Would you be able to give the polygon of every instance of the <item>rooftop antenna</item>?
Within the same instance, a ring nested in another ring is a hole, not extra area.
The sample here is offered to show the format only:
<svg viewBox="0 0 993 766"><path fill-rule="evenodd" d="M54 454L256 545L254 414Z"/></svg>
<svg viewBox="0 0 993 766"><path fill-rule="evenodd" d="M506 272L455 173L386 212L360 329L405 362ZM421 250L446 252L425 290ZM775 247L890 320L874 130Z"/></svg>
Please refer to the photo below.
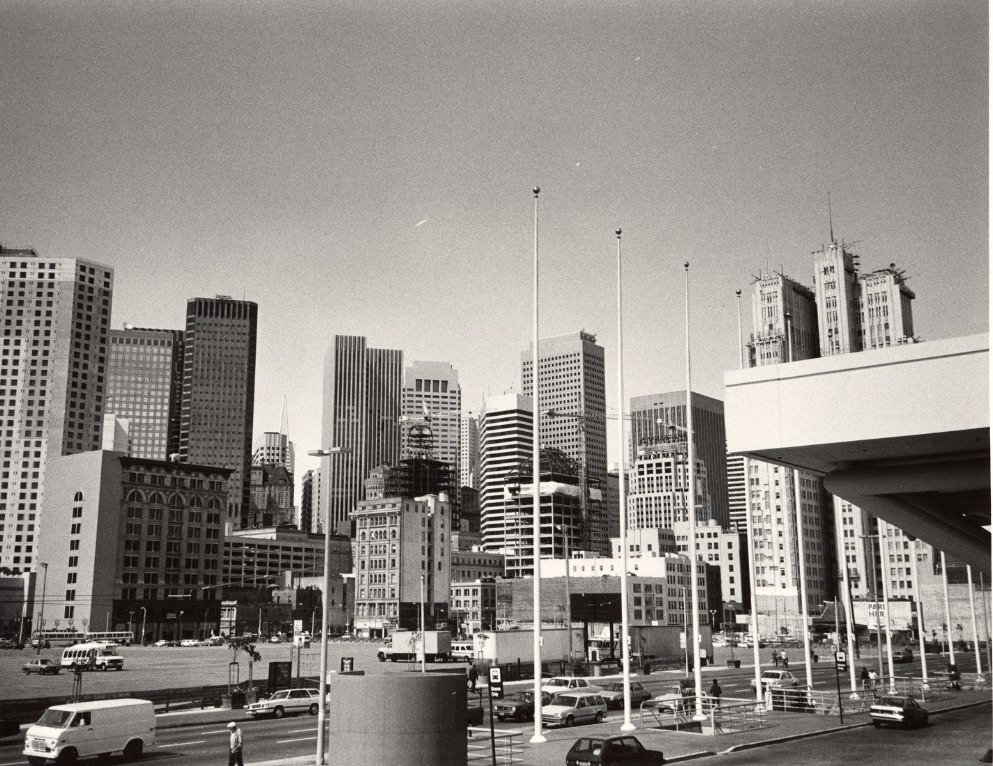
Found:
<svg viewBox="0 0 993 766"><path fill-rule="evenodd" d="M834 244L835 240L833 233L833 222L830 197L830 192L828 191L827 195L828 199L829 215L829 230L830 242Z"/></svg>
<svg viewBox="0 0 993 766"><path fill-rule="evenodd" d="M288 435L288 413L287 398L284 393L283 401L280 431L281 435Z"/></svg>

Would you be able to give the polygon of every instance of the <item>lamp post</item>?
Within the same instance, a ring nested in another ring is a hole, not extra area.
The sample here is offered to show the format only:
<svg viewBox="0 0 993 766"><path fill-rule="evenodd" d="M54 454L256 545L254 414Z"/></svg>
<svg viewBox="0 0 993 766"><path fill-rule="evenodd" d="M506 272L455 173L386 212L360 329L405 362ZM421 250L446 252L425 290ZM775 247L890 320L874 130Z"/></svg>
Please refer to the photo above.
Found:
<svg viewBox="0 0 993 766"><path fill-rule="evenodd" d="M421 674L426 673L425 663L426 651L425 620L425 577L422 573L420 576L420 593L419 616L419 624L421 636L420 658L421 662Z"/></svg>
<svg viewBox="0 0 993 766"><path fill-rule="evenodd" d="M568 647L568 661L571 667L573 660L573 644L572 631L571 608L570 573L569 536L564 524L555 526L562 534L564 549L565 566L566 602L566 620Z"/></svg>
<svg viewBox="0 0 993 766"><path fill-rule="evenodd" d="M895 682L895 672L893 664L892 635L891 624L889 612L889 567L882 566L884 559L888 562L889 558L888 552L884 554L884 541L883 530L887 529L886 525L880 519L879 535L879 544L884 602L886 606L886 618L885 629L887 645L887 660L890 683L890 693L896 693ZM887 543L886 548L890 548Z"/></svg>
<svg viewBox="0 0 993 766"><path fill-rule="evenodd" d="M922 684L927 685L928 679L925 636L923 617L923 609L921 599L919 576L918 570L917 545L916 541L912 543L913 553L912 572L917 614L919 650L920 650L922 670Z"/></svg>
<svg viewBox="0 0 993 766"><path fill-rule="evenodd" d="M176 639L177 641L181 640L181 624L184 611L180 610L178 613L177 622L177 630Z"/></svg>
<svg viewBox="0 0 993 766"><path fill-rule="evenodd" d="M743 470L745 478L746 494L746 534L749 568L753 575L750 592L751 628L753 638L754 682L756 701L762 702L761 666L760 659L760 639L757 604L757 590L756 577L754 527L751 505L750 472L749 458L743 457ZM741 323L741 289L736 289L737 309L737 319L739 354L739 367L744 369L744 346L742 342Z"/></svg>
<svg viewBox="0 0 993 766"><path fill-rule="evenodd" d="M620 726L621 731L631 731L636 728L631 721L630 645L628 606L628 548L626 538L627 517L626 498L626 446L624 434L623 322L621 240L622 230L618 227L615 231L616 240L617 300L617 324L618 340L617 373L618 377L617 394L617 424L619 468L618 472L619 510L619 533L622 553L621 584L622 658L624 723Z"/></svg>
<svg viewBox="0 0 993 766"><path fill-rule="evenodd" d="M533 514L532 537L533 559L533 634L534 718L534 733L529 741L534 744L546 743L547 739L542 733L541 662L541 598L540 575L540 392L539 314L538 199L541 187L535 186L532 190L534 201L533 293L533 339L532 374L533 406L532 443L532 500Z"/></svg>
<svg viewBox="0 0 993 766"><path fill-rule="evenodd" d="M941 551L942 576L945 614L945 623L942 630L945 631L948 650L948 665L955 665L954 648L950 637L948 633L951 627L950 606L948 592L948 583L945 553Z"/></svg>
<svg viewBox="0 0 993 766"><path fill-rule="evenodd" d="M709 613L711 617L711 622L712 634L716 630L715 619L716 614L718 610L710 609Z"/></svg>
<svg viewBox="0 0 993 766"><path fill-rule="evenodd" d="M324 538L322 596L322 611L319 671L320 679L318 702L318 729L316 759L317 766L324 764L327 708L326 697L328 637L328 628L330 580L330 502L324 522ZM307 452L310 456L322 458L352 452L349 448L331 447Z"/></svg>
<svg viewBox="0 0 993 766"><path fill-rule="evenodd" d="M883 677L882 654L882 631L880 619L880 609L876 576L876 572L875 535L861 535L861 539L869 539L870 543L870 569L872 577L872 585L873 597L876 614L876 628L878 671L879 676Z"/></svg>
<svg viewBox="0 0 993 766"><path fill-rule="evenodd" d="M128 631L131 635L132 642L134 637L133 634L133 630L132 626L134 613L134 610L129 610L128 625Z"/></svg>
<svg viewBox="0 0 993 766"><path fill-rule="evenodd" d="M968 583L972 633L975 652L977 680L982 678L982 668L975 606L974 589L971 570L971 565L967 565L967 579Z"/></svg>
<svg viewBox="0 0 993 766"><path fill-rule="evenodd" d="M37 651L36 653L40 655L41 648L43 642L42 637L42 633L44 626L44 609L47 584L47 578L48 562L39 562L44 569L42 595L39 605L39 609L38 626L37 630L38 634Z"/></svg>
<svg viewBox="0 0 993 766"><path fill-rule="evenodd" d="M147 612L146 608L144 606L140 607L142 614L142 624L140 641L140 645L144 646L145 633L146 625Z"/></svg>

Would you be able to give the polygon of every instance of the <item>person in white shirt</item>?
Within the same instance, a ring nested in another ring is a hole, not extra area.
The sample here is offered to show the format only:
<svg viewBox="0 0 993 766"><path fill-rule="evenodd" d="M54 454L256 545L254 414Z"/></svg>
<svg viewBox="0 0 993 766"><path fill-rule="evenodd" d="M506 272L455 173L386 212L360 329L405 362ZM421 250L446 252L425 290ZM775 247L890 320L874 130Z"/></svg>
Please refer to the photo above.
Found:
<svg viewBox="0 0 993 766"><path fill-rule="evenodd" d="M230 732L229 755L228 766L244 766L243 759L243 741L242 732L235 722L232 721L226 725Z"/></svg>

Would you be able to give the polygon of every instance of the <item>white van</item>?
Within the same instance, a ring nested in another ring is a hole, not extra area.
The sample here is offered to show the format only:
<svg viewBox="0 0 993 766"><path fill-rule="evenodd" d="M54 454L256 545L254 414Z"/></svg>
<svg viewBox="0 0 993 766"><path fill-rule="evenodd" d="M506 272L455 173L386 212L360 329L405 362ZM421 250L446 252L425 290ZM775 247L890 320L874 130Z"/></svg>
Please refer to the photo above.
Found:
<svg viewBox="0 0 993 766"><path fill-rule="evenodd" d="M68 648L63 651L60 664L64 668L77 668L106 670L110 669L123 670L124 659L108 648L105 642L77 644Z"/></svg>
<svg viewBox="0 0 993 766"><path fill-rule="evenodd" d="M32 766L38 766L48 760L57 760L61 764L73 764L79 758L97 755L106 757L109 753L122 752L129 761L140 757L145 749L154 745L156 724L152 701L136 699L112 699L59 705L48 708L39 720L27 730L23 754Z"/></svg>
<svg viewBox="0 0 993 766"><path fill-rule="evenodd" d="M474 649L472 641L452 640L450 654L453 660L460 661L471 662L474 658Z"/></svg>

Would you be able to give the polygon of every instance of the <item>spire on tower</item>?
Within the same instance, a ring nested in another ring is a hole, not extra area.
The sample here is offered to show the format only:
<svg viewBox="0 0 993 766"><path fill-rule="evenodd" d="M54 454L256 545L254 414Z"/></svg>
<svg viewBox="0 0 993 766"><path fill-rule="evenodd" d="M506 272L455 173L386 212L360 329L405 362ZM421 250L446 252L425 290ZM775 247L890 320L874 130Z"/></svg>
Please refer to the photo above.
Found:
<svg viewBox="0 0 993 766"><path fill-rule="evenodd" d="M288 413L287 398L284 394L283 402L280 432L283 436L288 436Z"/></svg>
<svg viewBox="0 0 993 766"><path fill-rule="evenodd" d="M835 239L833 233L833 223L830 198L830 193L828 190L829 223L829 229L830 243L834 243Z"/></svg>

